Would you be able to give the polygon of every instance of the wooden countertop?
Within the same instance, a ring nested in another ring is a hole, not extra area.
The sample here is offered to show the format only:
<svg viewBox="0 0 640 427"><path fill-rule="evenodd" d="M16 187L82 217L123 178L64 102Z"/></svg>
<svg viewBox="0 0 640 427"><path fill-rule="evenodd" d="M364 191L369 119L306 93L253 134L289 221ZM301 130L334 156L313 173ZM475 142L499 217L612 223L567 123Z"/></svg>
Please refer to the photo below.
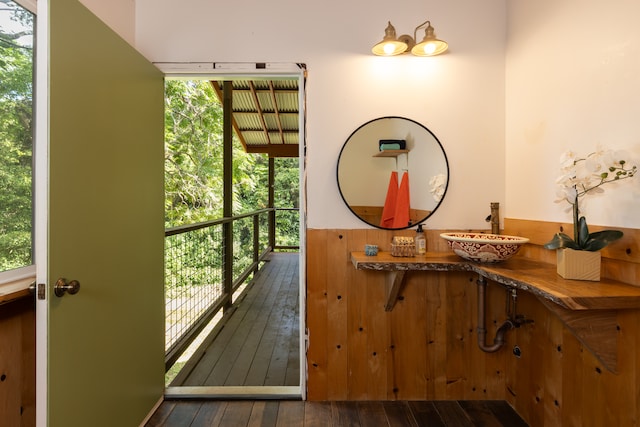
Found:
<svg viewBox="0 0 640 427"><path fill-rule="evenodd" d="M517 256L506 261L494 264L469 262L451 253L428 253L424 256L408 257L394 257L388 252L379 252L377 256L367 256L362 252L351 252L351 259L356 269L365 270L398 271L471 271L501 284L531 292L540 298L554 303L568 310L623 309L640 309L640 287L608 279L595 282L564 279L557 274L555 265L534 261Z"/></svg>
<svg viewBox="0 0 640 427"><path fill-rule="evenodd" d="M617 310L640 308L640 287L608 279L597 281L584 281L564 279L558 275L555 264L544 263L517 256L503 262L494 264L469 262L451 253L428 253L424 256L410 257L394 257L388 252L380 252L375 256L367 256L362 252L351 252L351 260L356 269L384 271L388 273L388 295L385 310L391 311L402 289L405 274L409 271L469 271L508 287L527 291L533 294L553 313L558 316L564 324L603 364L609 371L616 372L618 347L617 336Z"/></svg>

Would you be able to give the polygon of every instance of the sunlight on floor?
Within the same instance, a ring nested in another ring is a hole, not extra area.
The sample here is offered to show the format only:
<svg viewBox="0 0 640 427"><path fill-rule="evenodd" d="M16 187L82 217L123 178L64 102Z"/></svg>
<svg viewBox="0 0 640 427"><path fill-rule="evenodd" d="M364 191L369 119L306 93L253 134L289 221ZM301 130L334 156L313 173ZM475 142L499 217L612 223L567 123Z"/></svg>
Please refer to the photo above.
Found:
<svg viewBox="0 0 640 427"><path fill-rule="evenodd" d="M165 373L165 386L169 386L170 384L183 367L196 351L203 342L209 335L222 318L222 311L219 311L204 328L200 333L181 355L170 369ZM238 302L238 298L241 298L249 280L247 280L234 292L233 300Z"/></svg>

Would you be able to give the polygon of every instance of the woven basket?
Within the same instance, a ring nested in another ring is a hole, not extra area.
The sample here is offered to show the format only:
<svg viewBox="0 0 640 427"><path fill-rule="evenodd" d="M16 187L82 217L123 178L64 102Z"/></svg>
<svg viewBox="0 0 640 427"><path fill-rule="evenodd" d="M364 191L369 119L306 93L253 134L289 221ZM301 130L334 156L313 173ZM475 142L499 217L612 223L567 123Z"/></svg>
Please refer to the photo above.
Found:
<svg viewBox="0 0 640 427"><path fill-rule="evenodd" d="M398 257L411 257L415 256L415 242L413 237L401 237L397 236L393 238L391 246L391 255Z"/></svg>

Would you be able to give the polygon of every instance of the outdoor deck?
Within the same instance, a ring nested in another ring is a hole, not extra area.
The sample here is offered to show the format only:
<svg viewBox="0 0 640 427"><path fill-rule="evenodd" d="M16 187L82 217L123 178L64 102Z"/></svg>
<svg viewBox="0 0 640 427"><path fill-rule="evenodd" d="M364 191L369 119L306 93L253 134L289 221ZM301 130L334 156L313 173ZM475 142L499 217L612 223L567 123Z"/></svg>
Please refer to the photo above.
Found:
<svg viewBox="0 0 640 427"><path fill-rule="evenodd" d="M274 252L268 256L258 273L253 278L251 286L237 304L234 312L222 319L171 383L170 387L189 386L298 386L300 365L299 326L299 253L283 253Z"/></svg>

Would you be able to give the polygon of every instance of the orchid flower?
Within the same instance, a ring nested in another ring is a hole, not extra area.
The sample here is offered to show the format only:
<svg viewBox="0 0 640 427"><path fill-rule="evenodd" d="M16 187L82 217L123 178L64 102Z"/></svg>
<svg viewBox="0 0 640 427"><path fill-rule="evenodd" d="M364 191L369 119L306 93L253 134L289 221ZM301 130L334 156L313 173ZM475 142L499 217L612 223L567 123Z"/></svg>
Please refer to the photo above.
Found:
<svg viewBox="0 0 640 427"><path fill-rule="evenodd" d="M568 248L593 251L601 249L610 243L622 237L622 232L615 230L607 230L594 233L589 233L585 217L579 217L579 199L588 194L604 193L604 184L631 178L637 173L637 166L628 164L625 159L629 156L624 152L616 152L598 147L596 151L583 158L572 151L564 152L560 159L560 175L556 181L558 186L556 203L569 202L568 211L573 211L574 239L563 233L557 233L551 241L543 246L548 249Z"/></svg>

